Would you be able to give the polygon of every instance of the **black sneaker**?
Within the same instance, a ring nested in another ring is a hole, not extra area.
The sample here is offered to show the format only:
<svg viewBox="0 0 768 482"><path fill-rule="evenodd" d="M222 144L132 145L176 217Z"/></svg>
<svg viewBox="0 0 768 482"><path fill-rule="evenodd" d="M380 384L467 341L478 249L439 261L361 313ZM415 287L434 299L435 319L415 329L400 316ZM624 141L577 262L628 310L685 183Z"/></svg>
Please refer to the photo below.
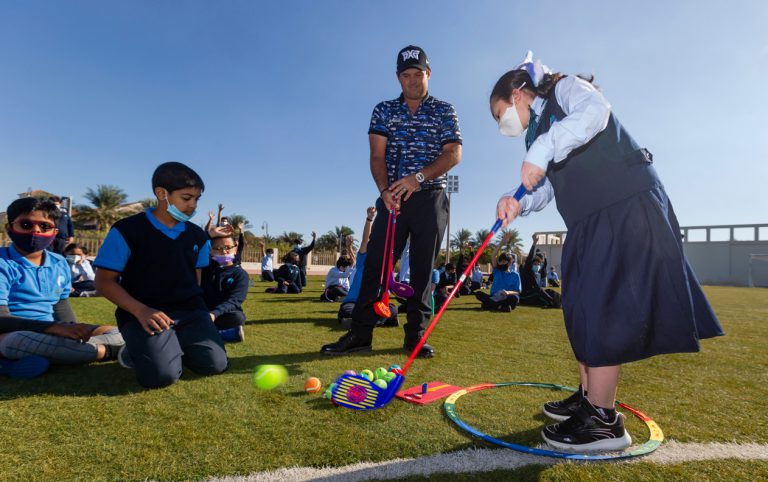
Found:
<svg viewBox="0 0 768 482"><path fill-rule="evenodd" d="M574 415L564 422L546 426L542 431L542 438L548 444L561 450L580 452L595 452L620 451L630 446L633 441L624 427L624 415L616 412L612 420L606 421L592 404L585 397Z"/></svg>
<svg viewBox="0 0 768 482"><path fill-rule="evenodd" d="M578 390L568 397L562 400L546 402L543 406L543 413L550 418L561 422L566 420L574 414L584 398L583 387L580 385Z"/></svg>
<svg viewBox="0 0 768 482"><path fill-rule="evenodd" d="M325 355L344 355L359 352L366 352L371 351L371 338L364 339L357 335L356 335L350 330L337 341L334 343L324 345L321 349L321 353Z"/></svg>
<svg viewBox="0 0 768 482"><path fill-rule="evenodd" d="M417 357L420 358L431 358L435 356L435 352L434 348L430 345L425 343L418 352ZM418 342L411 344L404 342L403 349L410 354L416 346Z"/></svg>

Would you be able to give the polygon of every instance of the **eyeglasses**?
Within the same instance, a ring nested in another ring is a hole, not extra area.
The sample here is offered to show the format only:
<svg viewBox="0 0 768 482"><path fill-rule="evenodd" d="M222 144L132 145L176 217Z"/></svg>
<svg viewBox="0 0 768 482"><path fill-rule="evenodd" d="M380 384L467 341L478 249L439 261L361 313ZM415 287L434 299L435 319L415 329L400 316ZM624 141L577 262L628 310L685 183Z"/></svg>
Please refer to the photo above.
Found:
<svg viewBox="0 0 768 482"><path fill-rule="evenodd" d="M32 231L35 226L37 226L42 234L56 229L56 226L54 224L46 222L39 222L27 220L21 220L10 223L12 225L16 225L23 231Z"/></svg>
<svg viewBox="0 0 768 482"><path fill-rule="evenodd" d="M234 245L236 246L225 245L225 246L214 247L210 248L214 251L222 252L227 251L229 251L234 249L238 246Z"/></svg>

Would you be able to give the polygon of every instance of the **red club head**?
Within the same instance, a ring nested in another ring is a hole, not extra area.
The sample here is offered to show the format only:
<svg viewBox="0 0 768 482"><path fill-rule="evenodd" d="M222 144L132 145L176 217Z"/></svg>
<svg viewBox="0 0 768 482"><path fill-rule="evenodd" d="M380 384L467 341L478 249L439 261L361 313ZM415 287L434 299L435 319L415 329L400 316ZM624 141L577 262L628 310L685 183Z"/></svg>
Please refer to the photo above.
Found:
<svg viewBox="0 0 768 482"><path fill-rule="evenodd" d="M377 315L383 318L390 318L392 314L388 303L385 303L383 300L378 302L374 303L374 310Z"/></svg>

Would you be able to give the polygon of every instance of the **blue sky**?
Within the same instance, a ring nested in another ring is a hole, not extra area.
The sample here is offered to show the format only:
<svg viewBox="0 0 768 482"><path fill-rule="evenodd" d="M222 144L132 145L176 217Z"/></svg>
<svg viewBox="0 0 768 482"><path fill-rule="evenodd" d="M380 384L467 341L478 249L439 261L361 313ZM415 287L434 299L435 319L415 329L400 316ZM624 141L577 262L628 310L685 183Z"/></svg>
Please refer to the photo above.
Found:
<svg viewBox="0 0 768 482"><path fill-rule="evenodd" d="M258 235L265 220L272 235L287 230L322 233L344 223L359 232L365 209L378 195L369 173L367 129L373 105L400 94L394 72L396 51L411 42L427 50L433 70L430 93L456 105L465 142L462 163L451 173L461 176L461 192L453 197L451 230L490 228L498 195L516 186L524 150L522 139L502 138L488 111L487 98L497 78L521 59L528 48L554 70L570 73L593 73L619 118L641 145L650 149L682 225L753 223L767 222L768 128L763 118L768 101L765 85L768 72L768 2L669 2L561 1L539 2L485 1L294 2L4 1L0 1L0 207L31 186L83 200L86 189L103 183L121 186L132 201L151 196L149 179L156 164L172 160L188 163L202 175L207 185L196 221L222 201L230 212L246 214ZM564 228L553 202L547 209L515 224L526 239L532 232Z"/></svg>

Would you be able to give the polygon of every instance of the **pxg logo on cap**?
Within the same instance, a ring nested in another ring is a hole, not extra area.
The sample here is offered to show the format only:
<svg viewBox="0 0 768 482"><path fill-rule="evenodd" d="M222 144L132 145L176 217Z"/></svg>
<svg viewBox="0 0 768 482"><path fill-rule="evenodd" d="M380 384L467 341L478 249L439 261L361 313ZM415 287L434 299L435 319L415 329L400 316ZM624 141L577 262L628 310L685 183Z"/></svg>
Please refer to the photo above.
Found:
<svg viewBox="0 0 768 482"><path fill-rule="evenodd" d="M409 45L401 50L398 54L397 61L397 73L399 74L403 71L410 68L416 68L423 71L430 69L427 56L423 49L417 46Z"/></svg>

